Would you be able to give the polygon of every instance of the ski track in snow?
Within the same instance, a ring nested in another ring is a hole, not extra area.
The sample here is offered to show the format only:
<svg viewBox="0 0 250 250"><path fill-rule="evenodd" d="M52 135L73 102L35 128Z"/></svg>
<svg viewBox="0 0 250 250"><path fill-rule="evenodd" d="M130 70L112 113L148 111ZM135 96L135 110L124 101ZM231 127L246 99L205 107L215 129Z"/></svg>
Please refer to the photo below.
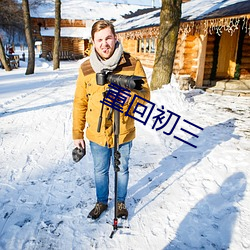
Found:
<svg viewBox="0 0 250 250"><path fill-rule="evenodd" d="M78 64L71 68L67 68L67 64L59 71L37 74L34 78L45 83L39 87L12 97L1 103L0 148L1 155L0 164L0 249L136 249L229 249L250 249L249 228L245 222L249 216L249 188L246 184L249 178L249 137L250 105L246 106L246 99L204 94L197 90L183 93L169 86L166 92L155 91L151 99L159 106L166 104L166 108L203 127L205 131L198 131L199 138L189 140L198 146L195 150L191 147L152 129L153 119L145 126L137 122L137 137L133 143L127 204L129 212L129 229L123 227L117 231L113 239L108 239L112 229L113 215L113 170L110 171L110 200L108 212L101 217L99 221L91 223L85 218L95 202L95 191L90 150L87 144L87 154L80 163L74 164L71 159L71 151L73 147L71 136L71 114Z"/></svg>

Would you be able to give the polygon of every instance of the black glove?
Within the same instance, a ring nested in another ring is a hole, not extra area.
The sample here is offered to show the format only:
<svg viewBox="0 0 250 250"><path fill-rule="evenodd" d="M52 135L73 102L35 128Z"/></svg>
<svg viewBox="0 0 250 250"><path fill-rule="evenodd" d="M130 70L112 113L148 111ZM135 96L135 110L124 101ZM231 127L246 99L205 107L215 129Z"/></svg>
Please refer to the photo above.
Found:
<svg viewBox="0 0 250 250"><path fill-rule="evenodd" d="M76 147L72 152L72 156L74 161L77 162L78 162L84 157L86 153L86 149L81 147L80 145L80 147Z"/></svg>

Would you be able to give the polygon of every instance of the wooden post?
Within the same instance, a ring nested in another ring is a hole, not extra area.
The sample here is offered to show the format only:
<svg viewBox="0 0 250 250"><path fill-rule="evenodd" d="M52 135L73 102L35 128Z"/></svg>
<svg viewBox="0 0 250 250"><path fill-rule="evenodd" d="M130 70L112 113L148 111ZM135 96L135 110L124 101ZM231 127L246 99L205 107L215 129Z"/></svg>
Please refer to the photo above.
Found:
<svg viewBox="0 0 250 250"><path fill-rule="evenodd" d="M147 44L146 45L147 42L145 37L143 40L144 48L144 52L143 50L144 54L146 54L146 50Z"/></svg>
<svg viewBox="0 0 250 250"><path fill-rule="evenodd" d="M142 39L139 39L139 52L141 55L142 43Z"/></svg>
<svg viewBox="0 0 250 250"><path fill-rule="evenodd" d="M203 85L204 72L205 64L206 55L207 41L207 35L205 36L204 34L200 34L199 39L199 46L198 62L196 76L195 80L197 88L198 87L202 87Z"/></svg>

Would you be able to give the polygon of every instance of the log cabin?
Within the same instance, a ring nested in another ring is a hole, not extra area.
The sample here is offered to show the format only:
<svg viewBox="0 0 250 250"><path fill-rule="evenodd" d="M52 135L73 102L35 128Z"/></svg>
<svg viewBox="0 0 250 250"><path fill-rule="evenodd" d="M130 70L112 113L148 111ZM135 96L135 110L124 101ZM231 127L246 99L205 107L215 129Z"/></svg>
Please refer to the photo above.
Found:
<svg viewBox="0 0 250 250"><path fill-rule="evenodd" d="M214 86L217 81L224 79L237 79L241 80L250 79L250 1L246 0L230 1L209 1L193 0L182 2L182 14L177 43L173 72L177 77L188 76L196 87L205 88ZM116 21L115 26L119 39L122 43L125 50L141 60L144 66L153 67L159 31L160 17L160 8L152 8L145 11L138 11L126 16L124 20Z"/></svg>
<svg viewBox="0 0 250 250"><path fill-rule="evenodd" d="M89 26L91 26L93 21L91 20L75 20L61 19L61 29L60 52L60 60L73 59L80 59L84 57L88 53L87 49L89 45L90 30ZM33 28L33 36L35 41L41 41L41 57L45 58L52 61L52 55L54 43L54 28L55 18L40 18L36 17L31 19Z"/></svg>

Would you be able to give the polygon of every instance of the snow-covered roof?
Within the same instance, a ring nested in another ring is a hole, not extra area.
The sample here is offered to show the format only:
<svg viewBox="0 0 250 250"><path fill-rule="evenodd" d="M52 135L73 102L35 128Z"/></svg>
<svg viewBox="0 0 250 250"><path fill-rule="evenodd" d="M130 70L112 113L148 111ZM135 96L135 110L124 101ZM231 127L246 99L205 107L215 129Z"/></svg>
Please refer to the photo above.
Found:
<svg viewBox="0 0 250 250"><path fill-rule="evenodd" d="M159 25L160 21L160 9L156 9L156 10L146 14L140 15L130 18L124 19L120 19L115 22L114 23L116 32L118 32L136 29L144 27L156 26Z"/></svg>
<svg viewBox="0 0 250 250"><path fill-rule="evenodd" d="M132 4L119 4L107 2L97 2L93 0L61 0L61 19L82 20L94 20L103 18L108 20L121 18L122 15L127 14L134 12L139 9L145 8L149 8L151 6L147 6ZM55 18L55 5L53 1L47 0L46 2L35 9L30 9L31 17L50 18Z"/></svg>
<svg viewBox="0 0 250 250"><path fill-rule="evenodd" d="M75 37L85 39L89 39L91 35L91 28L77 27L62 27L61 30L61 37ZM40 31L42 36L54 36L54 30L56 29L49 27L51 28L41 28L41 30Z"/></svg>
<svg viewBox="0 0 250 250"><path fill-rule="evenodd" d="M205 19L209 19L228 16L232 16L246 14L250 14L250 0L192 0L182 4L182 13L181 20L185 22L186 21L192 21ZM117 32L127 31L130 30L153 26L158 26L160 23L160 14L161 8L157 8L148 13L140 15L134 15L130 18L122 19L118 20L114 23Z"/></svg>
<svg viewBox="0 0 250 250"><path fill-rule="evenodd" d="M207 19L219 17L231 16L245 14L250 13L250 1L248 0L191 0L191 1L184 4L182 4L182 19L185 21L189 21Z"/></svg>

